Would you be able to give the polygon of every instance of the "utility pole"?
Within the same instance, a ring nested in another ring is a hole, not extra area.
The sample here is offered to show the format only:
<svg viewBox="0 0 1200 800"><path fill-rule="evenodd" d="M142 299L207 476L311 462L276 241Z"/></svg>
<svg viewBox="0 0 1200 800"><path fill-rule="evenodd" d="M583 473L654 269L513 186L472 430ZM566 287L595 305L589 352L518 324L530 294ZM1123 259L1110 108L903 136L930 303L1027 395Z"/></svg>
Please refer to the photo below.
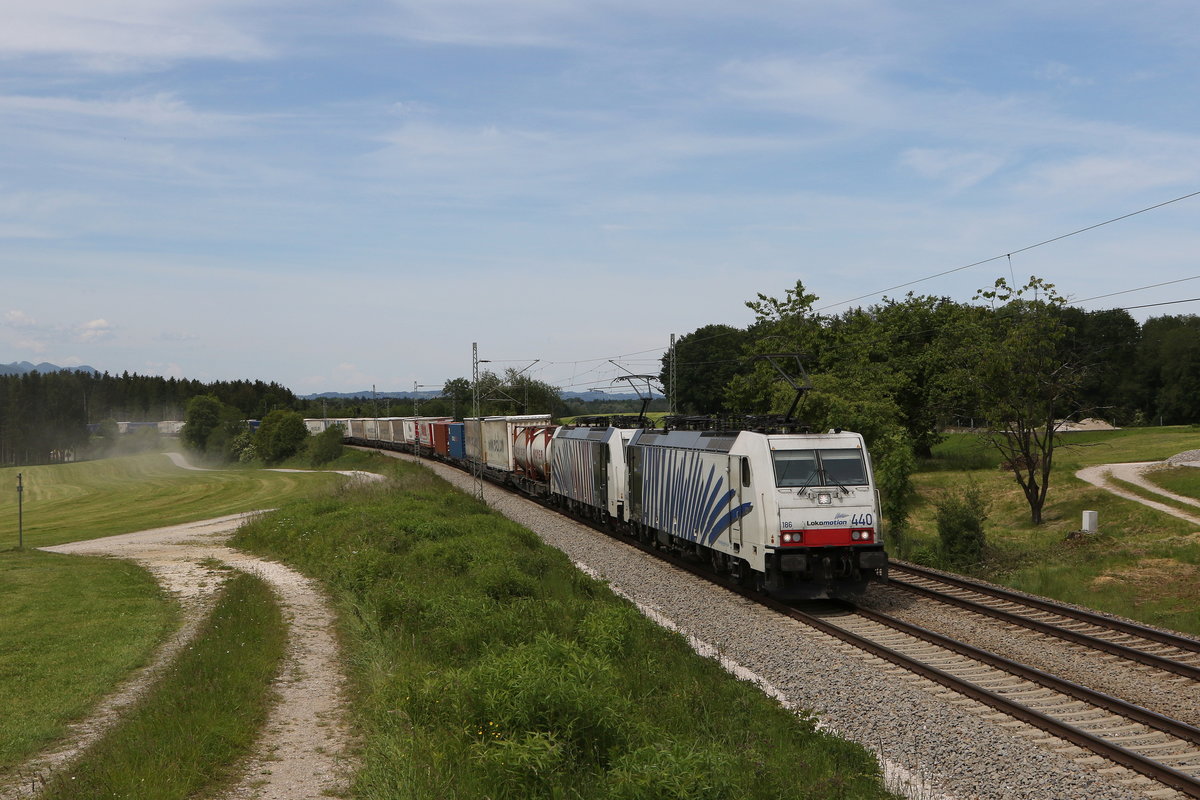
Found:
<svg viewBox="0 0 1200 800"><path fill-rule="evenodd" d="M475 459L472 465L472 471L474 479L475 497L482 502L484 499L482 481L482 465L478 456L482 454L483 445L482 438L482 425L478 420L480 415L479 394L479 362L477 342L472 343L472 356L473 364L472 371L473 403L472 407L473 415L479 427L479 436L477 442L481 452ZM464 446L466 437L465 432L466 428L464 425Z"/></svg>
<svg viewBox="0 0 1200 800"><path fill-rule="evenodd" d="M17 477L18 509L18 523L19 539L18 550L23 550L23 476L20 472Z"/></svg>
<svg viewBox="0 0 1200 800"><path fill-rule="evenodd" d="M419 382L420 381L414 380L413 401L413 412L414 416L419 416L418 407L418 398L417 394L418 390Z"/></svg>
<svg viewBox="0 0 1200 800"><path fill-rule="evenodd" d="M677 392L676 379L676 336L673 332L670 337L670 345L669 354L670 358L669 373L669 380L670 382L668 404L669 412L672 416L676 414L676 398Z"/></svg>

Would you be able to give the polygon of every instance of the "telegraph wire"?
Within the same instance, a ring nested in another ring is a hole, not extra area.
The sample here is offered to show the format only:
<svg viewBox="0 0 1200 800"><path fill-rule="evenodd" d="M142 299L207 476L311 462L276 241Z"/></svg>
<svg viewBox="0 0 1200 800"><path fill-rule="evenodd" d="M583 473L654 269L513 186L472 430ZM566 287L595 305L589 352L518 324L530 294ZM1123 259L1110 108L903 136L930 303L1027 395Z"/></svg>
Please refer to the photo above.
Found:
<svg viewBox="0 0 1200 800"><path fill-rule="evenodd" d="M1200 298L1191 298L1182 300L1170 301L1134 306L1130 307L1126 307L1120 310L1131 310L1176 304L1200 301Z"/></svg>
<svg viewBox="0 0 1200 800"><path fill-rule="evenodd" d="M1072 303L1081 303L1090 301L1134 292L1193 280L1200 279L1200 275L1189 277L1135 288L1087 298L1079 300L1072 301ZM1187 301L1177 301L1181 303Z"/></svg>
<svg viewBox="0 0 1200 800"><path fill-rule="evenodd" d="M894 286L814 309L818 312L852 303L858 300L877 296L896 290L995 261L1028 251L1154 210L1200 195L1200 190L1165 201L1101 222L1024 247L1005 253Z"/></svg>

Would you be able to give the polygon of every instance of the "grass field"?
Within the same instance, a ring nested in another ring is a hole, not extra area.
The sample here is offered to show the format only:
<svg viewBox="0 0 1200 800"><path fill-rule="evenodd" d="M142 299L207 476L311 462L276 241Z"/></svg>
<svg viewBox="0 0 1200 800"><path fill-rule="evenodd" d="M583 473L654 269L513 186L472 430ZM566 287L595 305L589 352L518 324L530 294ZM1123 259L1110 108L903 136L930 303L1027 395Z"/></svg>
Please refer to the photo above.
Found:
<svg viewBox="0 0 1200 800"><path fill-rule="evenodd" d="M1042 526L1031 525L1027 502L1010 473L999 470L999 458L970 435L953 435L935 449L935 456L913 477L920 493L901 555L938 565L935 501L944 492L958 492L971 481L992 501L986 526L989 548L988 561L968 569L975 574L1022 589L1101 609L1200 635L1200 532L1187 522L1115 496L1073 477L1078 468L1097 464L1161 460L1180 452L1200 447L1200 431L1189 428L1156 428L1069 434L1065 440L1070 446L1058 449ZM1099 511L1100 535L1089 537L1072 537L1081 526L1082 510Z"/></svg>
<svg viewBox="0 0 1200 800"><path fill-rule="evenodd" d="M0 542L0 550L12 548L18 544L17 472L22 473L25 488L23 501L24 541L26 547L44 546L204 519L245 511L270 508L317 487L346 480L338 475L285 473L241 468L206 471L185 470L175 466L165 454L157 453L70 464L0 469Z"/></svg>
<svg viewBox="0 0 1200 800"><path fill-rule="evenodd" d="M110 797L181 800L211 791L230 780L232 766L249 752L266 717L272 694L271 684L285 649L286 629L279 606L263 579L239 572L226 585L209 620L155 688L106 735L67 770L56 773L39 797L43 800L91 800Z"/></svg>
<svg viewBox="0 0 1200 800"><path fill-rule="evenodd" d="M1152 483L1177 494L1194 499L1200 500L1200 468L1181 466L1168 469L1158 470L1147 473L1145 477Z"/></svg>
<svg viewBox="0 0 1200 800"><path fill-rule="evenodd" d="M84 716L103 695L135 668L143 665L156 644L172 629L178 616L175 604L161 593L151 575L129 562L28 551L0 554L0 740L0 777L23 759L61 736L66 722Z"/></svg>
<svg viewBox="0 0 1200 800"><path fill-rule="evenodd" d="M240 530L233 544L289 563L322 581L341 608L363 761L352 795L363 800L404 797L586 798L886 798L874 759L861 748L816 730L811 720L795 717L750 684L733 679L713 661L696 656L682 637L659 628L527 531L414 465L392 461L396 485L345 487L332 496L297 502Z"/></svg>
<svg viewBox="0 0 1200 800"><path fill-rule="evenodd" d="M342 476L266 472L244 469L199 472L180 469L163 454L146 454L106 460L53 466L0 469L0 486L15 489L17 472L24 474L25 550L18 552L15 490L0 495L0 774L64 734L66 723L85 715L131 671L142 664L177 623L177 604L161 593L149 573L131 563L110 559L42 553L34 547L145 529L272 506L315 489L346 481ZM364 460L363 454L349 453L335 466L348 470Z"/></svg>

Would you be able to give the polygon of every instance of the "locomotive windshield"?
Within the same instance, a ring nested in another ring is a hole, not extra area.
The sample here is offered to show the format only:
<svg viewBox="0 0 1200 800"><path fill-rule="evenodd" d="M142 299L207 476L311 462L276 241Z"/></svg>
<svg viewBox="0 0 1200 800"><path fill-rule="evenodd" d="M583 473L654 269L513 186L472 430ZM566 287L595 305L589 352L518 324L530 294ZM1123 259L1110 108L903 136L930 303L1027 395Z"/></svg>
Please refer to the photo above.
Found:
<svg viewBox="0 0 1200 800"><path fill-rule="evenodd" d="M804 488L814 486L865 486L869 484L866 468L861 451L857 449L824 449L820 450L777 450L772 452L776 477L776 485L780 488Z"/></svg>

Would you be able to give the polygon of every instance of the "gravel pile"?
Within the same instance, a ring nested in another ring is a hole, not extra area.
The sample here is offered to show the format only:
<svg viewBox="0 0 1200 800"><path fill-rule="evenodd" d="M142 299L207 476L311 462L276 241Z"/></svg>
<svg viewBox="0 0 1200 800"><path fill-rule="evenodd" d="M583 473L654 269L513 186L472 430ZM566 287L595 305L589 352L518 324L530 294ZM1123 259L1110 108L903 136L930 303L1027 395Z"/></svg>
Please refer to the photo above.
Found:
<svg viewBox="0 0 1200 800"><path fill-rule="evenodd" d="M824 727L878 752L893 789L920 800L1046 800L1054 798L1091 798L1095 800L1129 800L1146 796L1111 783L1098 773L1071 760L1084 755L1075 748L1065 756L1034 743L1049 737L1024 725L997 718L994 712L819 633L679 571L632 548L496 488L485 485L486 501L503 514L537 532L543 539L634 602L653 618L689 636L698 650L718 657L741 677L752 679L790 708L811 710ZM472 492L471 476L438 464L427 464L453 484ZM1064 750L1064 743L1055 741L1047 745Z"/></svg>
<svg viewBox="0 0 1200 800"><path fill-rule="evenodd" d="M1190 450L1172 456L1165 460L1167 464L1175 465L1186 464L1193 464L1200 463L1200 450Z"/></svg>

